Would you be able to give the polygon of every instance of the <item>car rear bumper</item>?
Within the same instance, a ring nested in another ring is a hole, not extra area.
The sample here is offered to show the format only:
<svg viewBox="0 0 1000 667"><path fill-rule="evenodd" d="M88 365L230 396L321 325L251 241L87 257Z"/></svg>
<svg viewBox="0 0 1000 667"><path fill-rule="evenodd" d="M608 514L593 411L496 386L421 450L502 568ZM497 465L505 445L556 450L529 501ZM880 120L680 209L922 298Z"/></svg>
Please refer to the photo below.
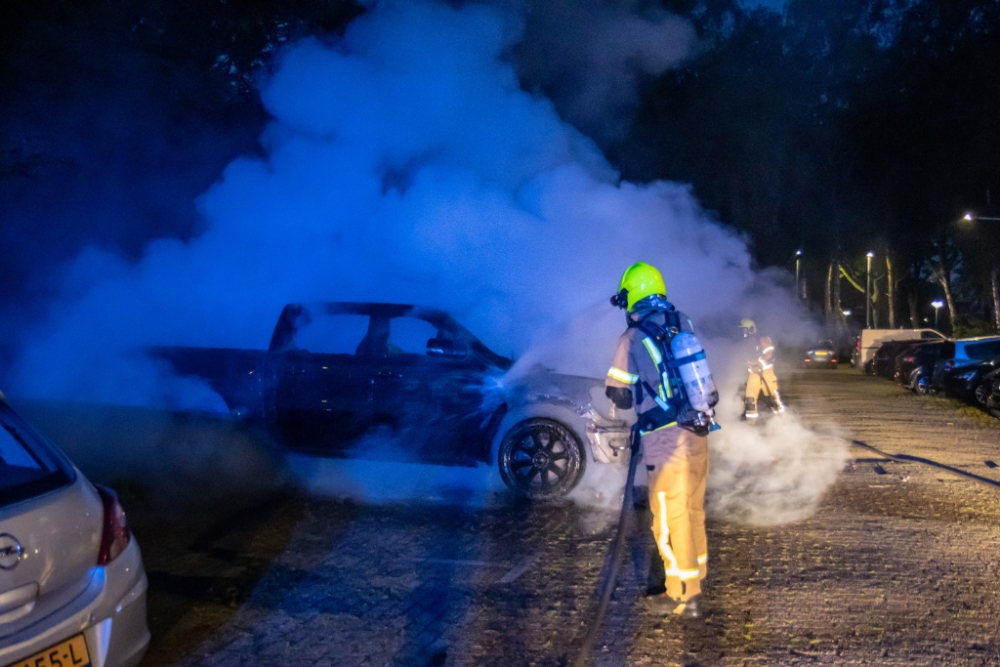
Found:
<svg viewBox="0 0 1000 667"><path fill-rule="evenodd" d="M95 566L91 573L91 582L85 590L64 607L0 642L0 665L10 665L82 633L86 641L92 667L132 667L139 663L146 651L150 638L146 614L146 600L148 584L137 541L133 538L123 552L107 566Z"/></svg>

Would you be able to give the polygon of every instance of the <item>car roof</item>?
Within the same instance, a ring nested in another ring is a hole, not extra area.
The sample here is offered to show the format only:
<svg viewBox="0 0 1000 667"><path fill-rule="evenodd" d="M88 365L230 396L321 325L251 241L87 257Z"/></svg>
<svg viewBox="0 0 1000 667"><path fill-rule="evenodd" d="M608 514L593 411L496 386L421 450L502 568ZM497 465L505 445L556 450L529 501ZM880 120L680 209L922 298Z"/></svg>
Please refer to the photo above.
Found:
<svg viewBox="0 0 1000 667"><path fill-rule="evenodd" d="M955 342L964 344L980 342L988 342L996 340L1000 340L1000 335L989 335L987 336L983 336L968 338L955 339L954 343Z"/></svg>

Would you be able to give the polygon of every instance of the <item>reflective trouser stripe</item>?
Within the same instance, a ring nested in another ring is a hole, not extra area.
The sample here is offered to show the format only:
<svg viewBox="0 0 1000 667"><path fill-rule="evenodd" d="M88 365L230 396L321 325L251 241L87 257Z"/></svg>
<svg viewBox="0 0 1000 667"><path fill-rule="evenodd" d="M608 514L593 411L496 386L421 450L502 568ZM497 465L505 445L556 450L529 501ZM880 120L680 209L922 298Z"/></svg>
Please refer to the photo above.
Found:
<svg viewBox="0 0 1000 667"><path fill-rule="evenodd" d="M665 571L667 576L678 576L679 569L676 558L669 545L669 531L667 521L666 492L657 492L657 500L660 510L658 514L660 531L658 546L661 554L665 560Z"/></svg>
<svg viewBox="0 0 1000 667"><path fill-rule="evenodd" d="M700 565L702 564L706 564L708 559L708 558L707 554L702 554L697 557L697 561Z"/></svg>
<svg viewBox="0 0 1000 667"><path fill-rule="evenodd" d="M700 572L700 568L688 569L683 569L679 568L676 557L671 549L669 545L669 530L667 524L666 492L657 492L657 498L660 510L659 514L660 534L658 546L662 555L669 561L665 568L665 575L677 577L682 580L687 580L699 577Z"/></svg>
<svg viewBox="0 0 1000 667"><path fill-rule="evenodd" d="M684 570L674 569L676 570L667 569L665 572L666 576L673 576L683 580L688 580L698 578L700 574L700 569Z"/></svg>

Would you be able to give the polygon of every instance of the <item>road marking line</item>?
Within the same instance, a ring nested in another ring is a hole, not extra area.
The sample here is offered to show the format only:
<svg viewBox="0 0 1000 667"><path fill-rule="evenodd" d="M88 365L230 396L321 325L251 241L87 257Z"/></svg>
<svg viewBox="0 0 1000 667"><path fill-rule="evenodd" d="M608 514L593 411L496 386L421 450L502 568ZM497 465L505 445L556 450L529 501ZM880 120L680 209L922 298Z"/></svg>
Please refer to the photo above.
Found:
<svg viewBox="0 0 1000 667"><path fill-rule="evenodd" d="M511 583L527 571L534 562L538 559L538 554L535 555L527 556L517 565L510 570L500 579L500 583Z"/></svg>

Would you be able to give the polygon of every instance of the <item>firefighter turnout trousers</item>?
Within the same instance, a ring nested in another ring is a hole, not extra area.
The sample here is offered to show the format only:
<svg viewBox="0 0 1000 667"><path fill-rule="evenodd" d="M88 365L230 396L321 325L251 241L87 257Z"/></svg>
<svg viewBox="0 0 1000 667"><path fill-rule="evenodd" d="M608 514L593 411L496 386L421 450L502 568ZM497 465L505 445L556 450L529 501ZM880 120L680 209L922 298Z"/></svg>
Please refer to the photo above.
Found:
<svg viewBox="0 0 1000 667"><path fill-rule="evenodd" d="M749 420L755 420L758 416L758 397L761 391L773 401L779 412L783 412L784 408L780 398L777 379L772 366L768 366L758 373L754 371L749 372L745 395L746 403L745 417Z"/></svg>
<svg viewBox="0 0 1000 667"><path fill-rule="evenodd" d="M707 574L707 541L705 525L704 499L708 472L708 451L707 436L700 436L677 426L670 426L642 435L642 444L648 476L649 503L653 516L652 531L665 567L666 593L674 600L685 601L701 592L701 582Z"/></svg>

